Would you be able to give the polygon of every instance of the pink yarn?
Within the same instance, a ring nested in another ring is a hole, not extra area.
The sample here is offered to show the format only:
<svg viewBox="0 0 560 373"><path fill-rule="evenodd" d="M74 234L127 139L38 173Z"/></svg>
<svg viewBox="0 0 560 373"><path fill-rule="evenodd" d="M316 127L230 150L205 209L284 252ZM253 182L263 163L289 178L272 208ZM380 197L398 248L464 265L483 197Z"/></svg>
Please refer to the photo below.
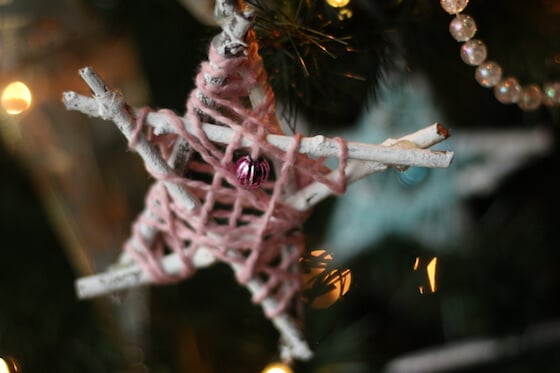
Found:
<svg viewBox="0 0 560 373"><path fill-rule="evenodd" d="M326 175L332 171L319 160L312 159L297 152L301 138L299 134L293 136L293 142L286 152L266 142L266 135L282 133L275 122L274 95L268 84L254 35L251 31L246 56L224 57L210 46L209 61L203 62L196 78L196 85L187 102L187 116L196 131L196 136L186 132L180 119L170 110L160 110L176 128L180 135L150 136L150 141L158 147L166 160L179 136L185 139L198 155L189 161L185 177L174 176L171 181L181 184L201 202L200 207L190 211L172 199L165 188L162 176L148 170L157 180L148 193L146 203L150 214L141 215L134 224L132 237L124 247L155 282L164 283L181 280L193 274L193 257L200 247L204 247L220 261L236 264L236 279L243 284L258 278L264 285L262 291L254 297L253 302L259 302L268 297L273 297L279 306L266 316L273 317L287 308L301 285L297 260L305 249L301 227L308 213L296 210L281 202L289 192L285 189L291 177L295 176L296 187L300 188L313 181L318 181L327 185L337 194L345 191L346 144L339 138L340 149L337 180L328 179ZM275 166L273 179L257 190L246 190L238 185L232 167L236 151L240 150L252 155L266 157ZM212 143L201 128L203 121L227 126L234 130L234 138L228 146ZM162 256L174 251L181 259L183 264L181 274L172 276L164 272L160 263ZM263 87L265 99L257 108L247 105L250 88L256 85ZM146 226L158 231L154 242L145 242L141 232ZM251 149L242 149L239 144L242 137L252 140ZM142 111L137 120L139 132L147 111Z"/></svg>

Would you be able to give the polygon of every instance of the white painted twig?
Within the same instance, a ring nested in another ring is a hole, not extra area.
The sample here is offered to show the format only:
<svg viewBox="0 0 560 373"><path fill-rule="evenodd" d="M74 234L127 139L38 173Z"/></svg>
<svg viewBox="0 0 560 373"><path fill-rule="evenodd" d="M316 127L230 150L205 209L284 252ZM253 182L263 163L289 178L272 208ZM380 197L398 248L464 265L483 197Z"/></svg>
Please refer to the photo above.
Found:
<svg viewBox="0 0 560 373"><path fill-rule="evenodd" d="M449 166L453 156L453 152L441 151L433 151L415 148L409 149L385 146L388 144L378 145L355 142L347 142L348 152L348 157L352 159L372 161L393 165L428 167L432 168L437 167L445 168ZM298 152L315 157L337 157L340 151L339 144L333 139L320 135L302 138ZM230 143L235 133L230 128L211 124L204 124L202 128L211 141L221 143ZM157 113L149 113L146 119L146 124L153 127L155 134L176 133L175 129L168 121L164 115ZM270 134L266 138L269 143L286 152L294 141L291 136L275 135ZM194 127L183 117L184 129L191 134L195 134ZM243 137L241 141L241 146L248 147L252 145L251 139Z"/></svg>
<svg viewBox="0 0 560 373"><path fill-rule="evenodd" d="M240 10L238 0L217 0L214 9L214 13L217 23L222 27L222 32L215 37L214 42L218 52L223 55L236 55L245 51L247 45L244 39L247 32L252 26L251 18L253 11L247 8L245 11Z"/></svg>
<svg viewBox="0 0 560 373"><path fill-rule="evenodd" d="M348 142L348 157L352 159L371 161L392 165L428 167L448 167L453 157L453 153L446 151L432 151L423 149L423 147L407 149L400 148L386 142L381 145L366 144L357 142ZM333 139L320 135L311 137L306 137L302 139L298 152L315 157L333 157L338 156L340 150L337 142ZM65 103L68 109L78 110L91 116L100 116L91 98L71 92L66 94ZM227 144L234 138L234 131L226 127L206 123L201 127L212 142ZM156 112L147 114L146 124L153 127L155 134L176 133L175 129L169 122L165 115ZM292 136L274 135L267 135L267 141L282 150L288 150L293 141ZM191 123L185 118L181 118L184 124L184 129L191 134L195 135L196 133ZM252 146L251 138L243 137L240 144L243 148Z"/></svg>
<svg viewBox="0 0 560 373"><path fill-rule="evenodd" d="M151 278L140 266L135 263L117 266L105 272L80 278L75 282L77 294L80 299L86 299L108 294L138 286L150 284L154 281ZM176 254L166 256L161 260L161 264L165 272L170 275L177 275L182 271L183 263ZM193 265L197 268L203 268L212 265L216 260L214 256L205 248L199 248L193 258Z"/></svg>
<svg viewBox="0 0 560 373"><path fill-rule="evenodd" d="M383 146L394 147L399 151L399 146L415 146L419 148L425 148L430 147L448 138L450 134L448 130L441 124L437 123L405 136L398 139L388 139L383 142ZM291 196L284 202L295 209L303 211L309 209L334 193L329 187L322 183L315 182L300 190ZM377 172L385 171L389 166L383 163L372 161L350 160L348 163L345 171L347 176L346 183L348 185L360 179ZM328 177L334 180L339 176L337 171L333 171Z"/></svg>
<svg viewBox="0 0 560 373"><path fill-rule="evenodd" d="M110 91L102 80L90 66L79 70L80 75L93 92L95 101L97 101L97 116L114 122L118 128L130 142L134 134L135 124L131 114L126 108L121 97L116 93ZM158 174L164 177L169 176L174 176L174 171L153 147L143 135L139 132L134 148L148 166ZM185 207L192 210L199 205L199 201L193 196L183 187L165 180L165 184L170 194ZM63 95L63 101L68 108L72 108L72 103L76 95L74 92L65 92Z"/></svg>

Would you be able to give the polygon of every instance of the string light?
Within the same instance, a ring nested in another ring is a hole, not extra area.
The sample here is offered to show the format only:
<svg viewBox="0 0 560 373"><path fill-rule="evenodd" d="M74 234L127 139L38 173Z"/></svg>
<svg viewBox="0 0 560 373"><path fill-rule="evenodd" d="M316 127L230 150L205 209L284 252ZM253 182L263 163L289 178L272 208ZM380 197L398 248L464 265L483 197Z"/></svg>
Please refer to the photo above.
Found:
<svg viewBox="0 0 560 373"><path fill-rule="evenodd" d="M342 10L341 8L338 14L338 19L341 21L352 18L353 14L352 10L349 8L343 8Z"/></svg>
<svg viewBox="0 0 560 373"><path fill-rule="evenodd" d="M428 264L427 267L427 271L428 279L431 291L433 293L437 291L436 273L438 257L434 257Z"/></svg>
<svg viewBox="0 0 560 373"><path fill-rule="evenodd" d="M333 259L332 255L323 249L313 250L308 256L299 259L302 270L302 277L304 285L302 293L305 300L309 302L311 307L323 309L331 306L341 298L349 291L352 277L349 269L340 270L332 267L330 263Z"/></svg>
<svg viewBox="0 0 560 373"><path fill-rule="evenodd" d="M23 82L19 81L15 81L7 85L4 89L2 93L1 100L1 104L3 108L8 114L12 115L16 115L22 113L30 107L32 99L31 91L29 89Z"/></svg>
<svg viewBox="0 0 560 373"><path fill-rule="evenodd" d="M478 28L473 17L462 13L468 4L470 0L439 0L444 11L456 17L450 23L449 30L453 38L459 42L463 42L461 49L461 58L468 65L477 66L475 78L481 86L488 88L494 87L494 94L497 100L504 104L517 104L523 111L532 111L537 109L543 104L547 106L560 106L560 82L548 82L542 87L533 83L522 87L516 77L511 76L503 78L501 66L495 62L487 60L487 48L482 40L473 38Z"/></svg>
<svg viewBox="0 0 560 373"><path fill-rule="evenodd" d="M273 363L268 365L263 369L262 373L293 373L293 371L288 365L281 363Z"/></svg>
<svg viewBox="0 0 560 373"><path fill-rule="evenodd" d="M0 358L0 373L10 373L10 370L8 365L6 361L2 358Z"/></svg>
<svg viewBox="0 0 560 373"><path fill-rule="evenodd" d="M0 373L16 373L19 371L18 367L16 363L13 359L9 358L5 359L0 357Z"/></svg>
<svg viewBox="0 0 560 373"><path fill-rule="evenodd" d="M434 294L437 290L437 277L436 279L438 258L437 257L433 257L426 266L426 273L430 292ZM413 265L413 271L417 271L420 269L421 261L420 257L416 257L415 261ZM425 293L425 289L424 285L418 285L418 289L421 295Z"/></svg>
<svg viewBox="0 0 560 373"><path fill-rule="evenodd" d="M334 8L341 8L347 6L350 2L350 0L326 0L327 4Z"/></svg>

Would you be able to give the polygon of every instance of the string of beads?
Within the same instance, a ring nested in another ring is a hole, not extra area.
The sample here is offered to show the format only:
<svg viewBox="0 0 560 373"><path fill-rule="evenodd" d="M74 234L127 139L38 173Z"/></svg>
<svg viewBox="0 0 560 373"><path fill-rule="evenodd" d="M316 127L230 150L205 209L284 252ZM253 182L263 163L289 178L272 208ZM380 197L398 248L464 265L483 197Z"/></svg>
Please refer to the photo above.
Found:
<svg viewBox="0 0 560 373"><path fill-rule="evenodd" d="M470 0L440 0L440 4L446 12L455 16L448 27L453 38L459 42L463 42L460 51L461 58L466 64L477 67L475 73L475 78L480 85L487 88L493 88L496 99L503 104L517 104L523 111L532 111L537 109L543 104L550 107L555 106L560 106L560 82L547 82L542 87L536 84L522 86L517 78L513 76L503 77L503 69L498 63L487 59L488 52L485 43L480 39L473 38L478 29L473 17L462 13L468 4Z"/></svg>

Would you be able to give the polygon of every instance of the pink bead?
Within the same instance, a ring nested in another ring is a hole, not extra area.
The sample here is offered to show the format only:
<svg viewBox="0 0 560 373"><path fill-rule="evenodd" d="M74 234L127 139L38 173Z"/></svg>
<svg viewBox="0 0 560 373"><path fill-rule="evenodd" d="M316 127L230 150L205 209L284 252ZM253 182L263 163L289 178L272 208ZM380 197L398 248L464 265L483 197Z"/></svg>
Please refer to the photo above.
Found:
<svg viewBox="0 0 560 373"><path fill-rule="evenodd" d="M440 3L443 9L450 14L456 14L461 12L465 9L468 4L469 0L440 0Z"/></svg>
<svg viewBox="0 0 560 373"><path fill-rule="evenodd" d="M550 106L560 106L560 82L549 82L544 85L543 89L544 97L544 101L545 105Z"/></svg>
<svg viewBox="0 0 560 373"><path fill-rule="evenodd" d="M466 64L474 66L478 66L486 60L487 54L487 49L485 45L481 40L475 39L471 39L464 43L461 48L460 53L462 59Z"/></svg>
<svg viewBox="0 0 560 373"><path fill-rule="evenodd" d="M518 106L525 111L531 111L535 110L539 108L542 102L542 92L539 86L535 84L522 88L521 95L518 102Z"/></svg>
<svg viewBox="0 0 560 373"><path fill-rule="evenodd" d="M521 86L515 77L509 77L497 83L494 88L494 93L497 100L504 104L509 104L518 102L521 95Z"/></svg>
<svg viewBox="0 0 560 373"><path fill-rule="evenodd" d="M502 68L496 63L491 61L487 61L477 67L475 74L475 78L481 86L489 88L494 86L500 82L502 78Z"/></svg>
<svg viewBox="0 0 560 373"><path fill-rule="evenodd" d="M257 189L264 183L267 181L270 173L270 166L267 160L262 157L254 161L250 155L245 155L238 159L235 164L235 174L238 181L241 186L247 189Z"/></svg>
<svg viewBox="0 0 560 373"><path fill-rule="evenodd" d="M459 14L450 22L449 29L450 33L454 39L460 42L464 42L470 40L475 34L477 30L476 24L473 18L467 15L463 14Z"/></svg>

